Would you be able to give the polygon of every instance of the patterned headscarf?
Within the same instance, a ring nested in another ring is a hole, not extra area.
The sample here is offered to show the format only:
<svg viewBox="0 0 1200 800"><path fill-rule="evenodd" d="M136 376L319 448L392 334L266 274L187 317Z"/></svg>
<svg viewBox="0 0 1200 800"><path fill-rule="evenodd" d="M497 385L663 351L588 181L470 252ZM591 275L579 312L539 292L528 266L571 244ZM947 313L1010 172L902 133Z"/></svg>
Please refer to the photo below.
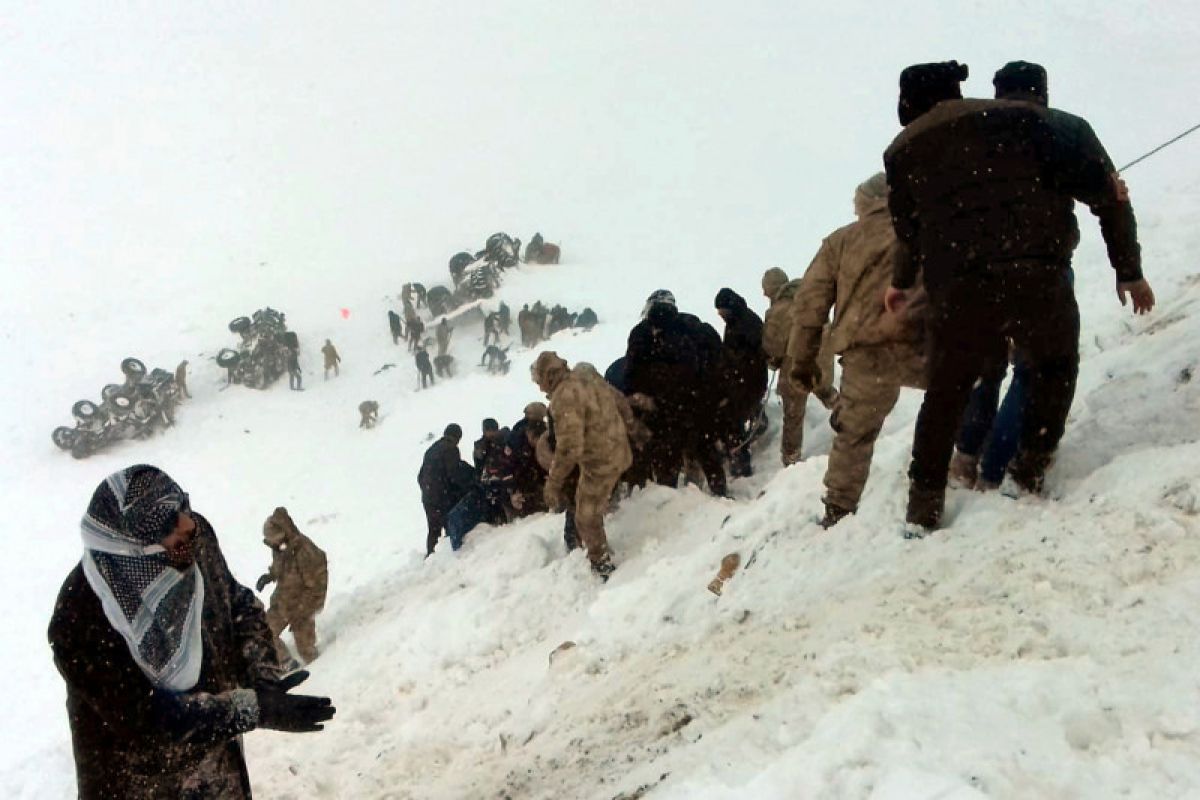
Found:
<svg viewBox="0 0 1200 800"><path fill-rule="evenodd" d="M82 564L86 580L101 601L107 621L125 640L135 662L154 686L179 693L193 688L199 678L202 659L201 629L204 588L202 576L196 563L182 571L172 566L160 541L174 530L179 513L189 510L187 494L164 472L149 465L136 465L114 473L97 487L81 523L84 552Z"/></svg>

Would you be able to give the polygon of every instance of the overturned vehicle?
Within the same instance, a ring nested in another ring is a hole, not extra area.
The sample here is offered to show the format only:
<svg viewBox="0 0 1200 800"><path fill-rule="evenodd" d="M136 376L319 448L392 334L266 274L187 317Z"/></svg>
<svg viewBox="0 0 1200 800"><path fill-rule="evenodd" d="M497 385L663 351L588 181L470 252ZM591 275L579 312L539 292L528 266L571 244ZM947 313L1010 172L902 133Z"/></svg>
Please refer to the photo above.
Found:
<svg viewBox="0 0 1200 800"><path fill-rule="evenodd" d="M254 312L251 317L237 317L229 323L229 330L243 337L237 348L224 348L218 352L216 359L219 366L227 370L229 383L242 384L252 388L265 388L287 372L289 350L299 350L298 338L294 332L287 330L284 314L268 307Z"/></svg>
<svg viewBox="0 0 1200 800"><path fill-rule="evenodd" d="M125 378L123 384L107 384L101 391L102 402L79 400L72 407L75 427L60 426L52 432L52 439L56 446L81 459L92 455L118 440L149 437L159 428L172 425L180 394L173 372L158 367L148 372L143 362L131 357L123 360L120 366Z"/></svg>

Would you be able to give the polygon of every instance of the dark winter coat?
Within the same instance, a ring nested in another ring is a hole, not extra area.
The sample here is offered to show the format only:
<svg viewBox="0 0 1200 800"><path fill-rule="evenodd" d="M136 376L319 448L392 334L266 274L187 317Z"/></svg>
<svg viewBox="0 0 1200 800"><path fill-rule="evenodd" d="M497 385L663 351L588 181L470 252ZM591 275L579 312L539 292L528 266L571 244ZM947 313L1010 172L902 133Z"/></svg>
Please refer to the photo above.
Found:
<svg viewBox="0 0 1200 800"><path fill-rule="evenodd" d="M388 313L389 326L391 331L394 336L399 337L403 335L403 328L400 316L394 310L389 310Z"/></svg>
<svg viewBox="0 0 1200 800"><path fill-rule="evenodd" d="M446 437L442 437L427 449L418 475L418 483L421 489L423 503L428 507L444 513L449 511L453 506L474 484L472 467L461 460L457 443ZM463 469L464 465L466 469L465 475Z"/></svg>
<svg viewBox="0 0 1200 800"><path fill-rule="evenodd" d="M231 575L209 522L193 512L197 525L194 555L204 581L203 630L203 667L196 688L179 694L155 689L131 657L127 643L107 620L100 602L77 564L59 592L48 633L56 665L66 683L68 712L73 740L79 796L85 800L145 798L250 798L250 788L238 735L257 726L257 704L253 687L279 678L272 636L257 598Z"/></svg>
<svg viewBox="0 0 1200 800"><path fill-rule="evenodd" d="M1140 261L1131 210L1121 210L1109 165L1080 132L1079 126L1060 115L1056 123L1045 108L1024 102L996 100L951 100L940 103L902 130L885 153L890 213L901 246L893 277L894 287L911 288L921 267L926 287L934 295L952 279L1016 261L1038 260L1067 266L1079 237L1073 210L1073 198L1087 204L1100 218L1120 281L1141 279Z"/></svg>
<svg viewBox="0 0 1200 800"><path fill-rule="evenodd" d="M726 321L723 342L725 350L726 378L732 415L740 422L754 413L766 392L767 384L767 359L762 347L763 335L763 321L755 312L749 309L744 298L730 290L722 290L721 306L729 316Z"/></svg>
<svg viewBox="0 0 1200 800"><path fill-rule="evenodd" d="M486 435L475 441L473 451L473 457L476 471L479 476L499 474L501 470L504 448L509 432L504 428L494 439L489 439Z"/></svg>
<svg viewBox="0 0 1200 800"><path fill-rule="evenodd" d="M632 329L627 344L625 371L626 394L640 392L670 403L689 403L703 393L702 380L717 375L720 366L722 345L721 338L712 327L691 314L674 311L658 323L648 317Z"/></svg>
<svg viewBox="0 0 1200 800"><path fill-rule="evenodd" d="M522 516L539 511L544 511L543 491L548 472L538 462L535 442L530 442L527 433L529 422L523 418L514 425L505 443L502 465L502 474L512 482L512 491L523 496L523 504L518 513Z"/></svg>
<svg viewBox="0 0 1200 800"><path fill-rule="evenodd" d="M696 404L702 389L701 355L680 314L676 314L657 323L649 319L643 320L633 328L628 338L625 365L625 390L627 394L641 393L653 399L657 409L655 416L656 427L669 427L671 422L680 420L686 409Z"/></svg>

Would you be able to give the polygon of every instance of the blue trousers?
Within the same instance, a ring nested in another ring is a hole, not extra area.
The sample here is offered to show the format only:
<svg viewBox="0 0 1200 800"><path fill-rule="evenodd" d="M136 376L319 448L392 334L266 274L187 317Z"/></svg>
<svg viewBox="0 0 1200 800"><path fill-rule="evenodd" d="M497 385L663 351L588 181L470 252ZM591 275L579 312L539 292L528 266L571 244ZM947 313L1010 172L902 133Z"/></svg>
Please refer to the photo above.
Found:
<svg viewBox="0 0 1200 800"><path fill-rule="evenodd" d="M960 452L980 458L980 479L996 485L1002 481L1008 464L1017 452L1023 425L1029 375L1028 368L1022 359L1018 358L1009 388L1001 402L999 395L1005 372L987 376L980 380L972 392L959 434L957 447Z"/></svg>

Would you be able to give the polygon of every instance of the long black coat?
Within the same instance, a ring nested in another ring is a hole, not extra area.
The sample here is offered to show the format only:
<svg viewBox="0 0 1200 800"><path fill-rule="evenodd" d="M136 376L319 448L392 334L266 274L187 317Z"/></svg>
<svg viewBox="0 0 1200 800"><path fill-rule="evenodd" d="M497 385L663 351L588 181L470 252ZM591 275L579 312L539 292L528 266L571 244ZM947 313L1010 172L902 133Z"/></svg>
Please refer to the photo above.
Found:
<svg viewBox="0 0 1200 800"><path fill-rule="evenodd" d="M732 303L726 323L723 342L725 350L724 356L725 376L731 415L737 422L741 422L755 412L766 391L768 379L767 360L762 348L763 323L760 317L746 305L744 298L733 292L729 292Z"/></svg>
<svg viewBox="0 0 1200 800"><path fill-rule="evenodd" d="M203 629L203 665L197 687L180 694L155 689L134 661L122 636L110 625L79 564L72 570L59 592L48 633L56 666L66 682L68 715L73 739L79 795L84 800L143 798L250 798L250 787L238 737L258 724L253 687L280 677L272 637L261 606L251 590L239 584L230 573L210 524L193 512L198 527L194 554L204 580Z"/></svg>

